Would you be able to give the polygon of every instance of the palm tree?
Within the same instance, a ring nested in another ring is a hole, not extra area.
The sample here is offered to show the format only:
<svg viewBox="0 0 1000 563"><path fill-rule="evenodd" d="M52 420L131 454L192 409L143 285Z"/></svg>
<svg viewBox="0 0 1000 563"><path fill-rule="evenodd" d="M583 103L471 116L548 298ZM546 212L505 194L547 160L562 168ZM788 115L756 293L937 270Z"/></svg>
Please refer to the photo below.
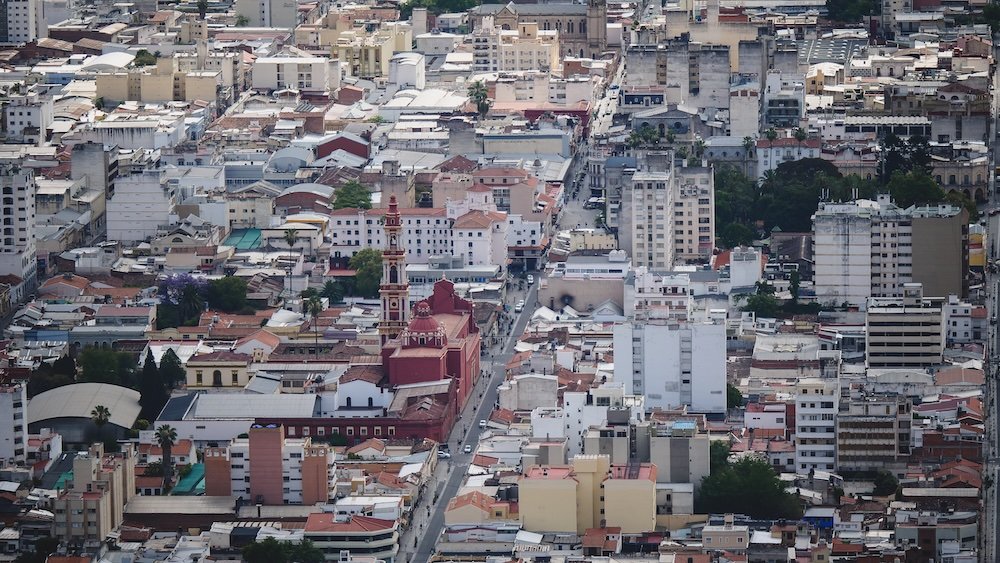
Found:
<svg viewBox="0 0 1000 563"><path fill-rule="evenodd" d="M96 405L90 413L92 421L98 429L98 435L99 439L103 440L103 429L110 419L111 414L109 409L102 405Z"/></svg>
<svg viewBox="0 0 1000 563"><path fill-rule="evenodd" d="M156 439L162 450L163 483L164 495L171 484L172 467L171 449L177 440L177 433L175 429L168 425L163 425L156 429Z"/></svg>
<svg viewBox="0 0 1000 563"><path fill-rule="evenodd" d="M199 288L195 284L191 283L184 286L178 299L182 319L186 321L193 318L197 319L205 308L205 301Z"/></svg>
<svg viewBox="0 0 1000 563"><path fill-rule="evenodd" d="M699 159L704 155L704 151L706 146L704 140L700 138L695 140L693 147L694 156Z"/></svg>
<svg viewBox="0 0 1000 563"><path fill-rule="evenodd" d="M289 252L289 258L293 261L294 259L292 251L294 246L297 241L297 229L291 228L285 230L283 237L285 242L288 246ZM290 262L287 268L287 273L289 293L290 298L292 294L291 283L291 277L293 265L294 262Z"/></svg>
<svg viewBox="0 0 1000 563"><path fill-rule="evenodd" d="M467 91L468 96L475 104L480 118L484 118L488 113L492 105L489 96L488 88L484 82L480 80L470 84Z"/></svg>
<svg viewBox="0 0 1000 563"><path fill-rule="evenodd" d="M342 298L342 290L339 284L333 280L327 280L320 290L319 295L328 299L331 304L339 302Z"/></svg>
<svg viewBox="0 0 1000 563"><path fill-rule="evenodd" d="M318 359L318 348L319 332L318 315L323 311L321 299L317 296L311 296L307 302L307 308L310 316L314 331L314 351Z"/></svg>
<svg viewBox="0 0 1000 563"><path fill-rule="evenodd" d="M793 132L794 137L798 143L799 152L801 153L802 144L808 137L807 132L801 127L797 127Z"/></svg>
<svg viewBox="0 0 1000 563"><path fill-rule="evenodd" d="M778 138L778 134L774 127L769 127L765 132L765 136L767 140L773 142Z"/></svg>

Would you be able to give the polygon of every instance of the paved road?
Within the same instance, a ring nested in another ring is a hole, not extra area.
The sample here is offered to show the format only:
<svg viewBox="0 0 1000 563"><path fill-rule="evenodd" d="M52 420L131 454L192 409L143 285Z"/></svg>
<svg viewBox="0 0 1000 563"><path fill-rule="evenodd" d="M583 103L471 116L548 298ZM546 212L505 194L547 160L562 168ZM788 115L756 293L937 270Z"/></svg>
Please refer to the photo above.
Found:
<svg viewBox="0 0 1000 563"><path fill-rule="evenodd" d="M506 337L501 348L495 348L499 356L494 355L492 365L483 364L488 376L482 378L475 394L467 404L462 416L452 432L449 442L453 457L447 465L449 472L445 486L437 501L431 508L432 513L420 537L416 552L408 561L420 563L426 562L435 553L435 544L444 527L444 512L449 500L455 496L464 480L474 455L463 453L464 444L472 444L474 452L482 431L477 424L479 420L488 419L498 396L497 387L504 379L506 363L511 359L518 335L522 335L534 308L529 306L516 316L513 329ZM509 296L508 301L524 298L527 303L533 303L536 297L537 282L525 292ZM476 401L479 391L483 392L482 400ZM416 510L426 512L426 507L420 506ZM408 539L411 543L404 547L411 547L413 539Z"/></svg>

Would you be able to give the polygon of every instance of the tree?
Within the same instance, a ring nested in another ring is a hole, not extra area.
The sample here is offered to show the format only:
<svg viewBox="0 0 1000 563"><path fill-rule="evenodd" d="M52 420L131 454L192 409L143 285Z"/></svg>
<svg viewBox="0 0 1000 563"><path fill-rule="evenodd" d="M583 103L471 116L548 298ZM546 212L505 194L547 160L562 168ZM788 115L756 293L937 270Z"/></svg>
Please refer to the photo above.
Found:
<svg viewBox="0 0 1000 563"><path fill-rule="evenodd" d="M171 449L177 440L177 433L175 429L168 425L161 425L156 431L156 439L162 451L162 455L163 475L164 479L163 484L164 491L170 489L172 469Z"/></svg>
<svg viewBox="0 0 1000 563"><path fill-rule="evenodd" d="M138 67L157 65L157 57L152 53L145 49L139 49L133 61L133 65Z"/></svg>
<svg viewBox="0 0 1000 563"><path fill-rule="evenodd" d="M287 542L281 542L272 537L268 537L261 541L254 542L245 546L242 551L243 559L248 563L323 563L324 555L309 539L297 543Z"/></svg>
<svg viewBox="0 0 1000 563"><path fill-rule="evenodd" d="M330 303L340 303L343 299L344 291L340 284L336 281L332 280L327 280L320 290L319 295L328 299Z"/></svg>
<svg viewBox="0 0 1000 563"><path fill-rule="evenodd" d="M241 14L236 16L235 23L235 27L245 27L249 25L249 20L246 16Z"/></svg>
<svg viewBox="0 0 1000 563"><path fill-rule="evenodd" d="M733 248L744 245L750 245L753 241L754 237L754 233L752 229L744 224L740 223L730 223L722 227L719 236L721 246L725 248Z"/></svg>
<svg viewBox="0 0 1000 563"><path fill-rule="evenodd" d="M208 285L205 279L195 277L185 273L168 276L163 279L158 287L158 295L160 299L160 304L157 308L158 328L166 328L184 325L191 326L197 326L201 314L205 308L205 297L207 293Z"/></svg>
<svg viewBox="0 0 1000 563"><path fill-rule="evenodd" d="M63 375L71 378L75 378L77 373L76 364L72 356L67 355L61 357L54 362L52 366L52 373L56 375Z"/></svg>
<svg viewBox="0 0 1000 563"><path fill-rule="evenodd" d="M875 0L826 0L827 16L830 21L849 23L861 23L865 17L880 13L880 3Z"/></svg>
<svg viewBox="0 0 1000 563"><path fill-rule="evenodd" d="M355 288L356 293L363 297L372 298L377 297L382 275L382 255L380 251L370 248L364 248L353 255L348 264L350 269L354 270L356 283Z"/></svg>
<svg viewBox="0 0 1000 563"><path fill-rule="evenodd" d="M488 89L484 81L475 81L468 86L467 93L470 99L475 105L480 118L484 118L489 112L492 106L492 102L489 98Z"/></svg>
<svg viewBox="0 0 1000 563"><path fill-rule="evenodd" d="M208 4L207 0L197 0L197 8L199 15L199 19L204 20L206 16L208 9Z"/></svg>
<svg viewBox="0 0 1000 563"><path fill-rule="evenodd" d="M893 495L897 492L899 485L897 478L887 470L881 469L876 472L874 479L874 496L886 496Z"/></svg>
<svg viewBox="0 0 1000 563"><path fill-rule="evenodd" d="M186 372L181 361L173 349L169 348L163 354L160 361L159 370L161 381L168 387L172 389L178 385L186 382Z"/></svg>
<svg viewBox="0 0 1000 563"><path fill-rule="evenodd" d="M781 307L777 299L771 294L765 294L757 293L746 297L746 303L741 307L741 311L754 313L757 318L777 318L781 312Z"/></svg>
<svg viewBox="0 0 1000 563"><path fill-rule="evenodd" d="M314 354L318 359L319 349L319 327L318 318L323 309L321 299L317 296L313 296L308 299L307 304L308 313L309 313L314 331Z"/></svg>
<svg viewBox="0 0 1000 563"><path fill-rule="evenodd" d="M143 472L143 476L153 476L162 477L164 469L162 462L153 461L147 464Z"/></svg>
<svg viewBox="0 0 1000 563"><path fill-rule="evenodd" d="M334 200L332 205L333 209L355 208L356 209L372 209L371 196L370 191L357 181L352 180L337 189L334 196Z"/></svg>
<svg viewBox="0 0 1000 563"><path fill-rule="evenodd" d="M979 219L979 214L978 207L975 201L962 192L955 190L951 191L948 191L945 196L945 201L950 204L960 208L964 208L969 213L969 223L976 223Z"/></svg>
<svg viewBox="0 0 1000 563"><path fill-rule="evenodd" d="M904 140L889 132L880 140L879 153L879 182L883 185L889 184L897 173L917 172L928 176L932 173L929 143L926 138L919 136L914 136Z"/></svg>
<svg viewBox="0 0 1000 563"><path fill-rule="evenodd" d="M774 127L769 127L765 132L765 136L767 140L773 142L778 138L778 133Z"/></svg>
<svg viewBox="0 0 1000 563"><path fill-rule="evenodd" d="M743 173L749 176L750 172L749 166L749 162L752 157L752 152L756 145L755 139L751 136L745 136L742 141L742 145L744 149L743 158L744 162Z"/></svg>
<svg viewBox="0 0 1000 563"><path fill-rule="evenodd" d="M743 397L738 388L731 384L727 384L727 408L740 408L743 404Z"/></svg>
<svg viewBox="0 0 1000 563"><path fill-rule="evenodd" d="M98 436L102 437L104 433L104 428L110 420L111 413L109 409L102 405L96 405L90 413L92 421L97 428Z"/></svg>
<svg viewBox="0 0 1000 563"><path fill-rule="evenodd" d="M151 420L156 418L168 400L169 396L154 359L151 351L147 351L141 375L139 380L140 404L141 410L140 417Z"/></svg>
<svg viewBox="0 0 1000 563"><path fill-rule="evenodd" d="M704 477L696 499L696 512L701 513L729 513L746 514L757 519L796 519L801 516L802 510L797 498L785 491L785 487L772 467L764 460L753 457L746 457Z"/></svg>
<svg viewBox="0 0 1000 563"><path fill-rule="evenodd" d="M656 129L648 125L644 125L640 127L632 130L627 141L628 145L633 148L637 148L643 146L658 145L661 139Z"/></svg>
<svg viewBox="0 0 1000 563"><path fill-rule="evenodd" d="M796 140L800 146L808 137L807 132L801 127L796 127L793 132L793 136Z"/></svg>
<svg viewBox="0 0 1000 563"><path fill-rule="evenodd" d="M291 277L294 261L293 254L292 252L297 241L297 229L291 228L285 230L283 237L284 241L288 247L289 253L290 263L287 268L287 276L289 297L292 297L292 287Z"/></svg>
<svg viewBox="0 0 1000 563"><path fill-rule="evenodd" d="M903 172L897 171L893 176L886 187L896 204L902 208L907 208L913 205L922 205L939 203L945 200L946 194L930 176L917 171Z"/></svg>
<svg viewBox="0 0 1000 563"><path fill-rule="evenodd" d="M711 440L709 453L710 461L710 473L715 473L729 466L729 456L731 449L728 442L721 440Z"/></svg>
<svg viewBox="0 0 1000 563"><path fill-rule="evenodd" d="M16 563L45 563L48 557L57 551L61 542L59 538L45 536L37 538L34 542L32 550L20 553L14 561Z"/></svg>
<svg viewBox="0 0 1000 563"><path fill-rule="evenodd" d="M105 383L124 386L132 386L134 377L134 360L132 356L126 353L117 352L112 350L94 347L86 347L80 354L81 373L77 381L85 382Z"/></svg>
<svg viewBox="0 0 1000 563"><path fill-rule="evenodd" d="M247 282L244 278L232 276L226 276L209 282L207 293L207 302L211 308L230 313L234 313L246 308Z"/></svg>
<svg viewBox="0 0 1000 563"><path fill-rule="evenodd" d="M789 280L789 288L793 305L797 305L799 299L801 279L800 273L796 270L795 270L790 273Z"/></svg>

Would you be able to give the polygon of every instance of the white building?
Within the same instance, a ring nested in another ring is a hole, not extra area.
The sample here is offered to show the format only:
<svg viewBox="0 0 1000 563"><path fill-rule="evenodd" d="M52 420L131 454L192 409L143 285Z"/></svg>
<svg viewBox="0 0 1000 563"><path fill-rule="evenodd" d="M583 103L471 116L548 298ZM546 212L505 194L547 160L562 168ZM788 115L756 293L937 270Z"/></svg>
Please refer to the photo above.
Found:
<svg viewBox="0 0 1000 563"><path fill-rule="evenodd" d="M302 473L303 459L316 452L309 438L283 438L280 448L281 458L281 478L284 482L282 489L282 499L285 504L303 504L303 477ZM229 447L231 495L251 500L251 466L262 467L269 465L265 462L253 463L252 456L251 440L246 438L236 438ZM333 448L327 448L328 485L329 497L332 498L336 489L336 474L334 470L336 455ZM272 456L277 453L273 448L262 452L261 457Z"/></svg>
<svg viewBox="0 0 1000 563"><path fill-rule="evenodd" d="M559 67L559 34L557 30L540 30L537 22L524 22L519 24L516 30L502 29L493 25L488 18L472 34L474 69L479 72L498 71L553 71Z"/></svg>
<svg viewBox="0 0 1000 563"><path fill-rule="evenodd" d="M901 297L883 298L869 298L866 314L866 365L870 368L927 368L942 365L945 340L945 330L941 302L924 298L921 283L903 284Z"/></svg>
<svg viewBox="0 0 1000 563"><path fill-rule="evenodd" d="M426 82L425 58L423 54L416 52L405 52L393 55L389 62L389 68L388 83L396 86L400 89L414 88L420 90L424 89Z"/></svg>
<svg viewBox="0 0 1000 563"><path fill-rule="evenodd" d="M798 473L807 473L811 469L829 471L836 470L836 424L835 419L838 411L839 387L835 379L806 378L799 380L796 386L795 466Z"/></svg>
<svg viewBox="0 0 1000 563"><path fill-rule="evenodd" d="M47 25L43 16L42 0L7 0L4 5L5 13L5 27L0 28L5 32L0 37L2 43L11 43L22 44L31 42L47 36Z"/></svg>
<svg viewBox="0 0 1000 563"><path fill-rule="evenodd" d="M756 144L757 158L757 169L758 180L762 180L766 172L776 169L781 163L794 161L809 158L821 158L822 140L812 138L801 141L790 138L778 138L772 141L765 138L758 139Z"/></svg>
<svg viewBox="0 0 1000 563"><path fill-rule="evenodd" d="M0 165L0 198L3 221L3 235L0 239L0 275L14 274L24 280L26 289L31 290L37 285L37 265L35 227L35 199L37 187L32 169L19 166L19 162L12 159L16 153L5 154Z"/></svg>
<svg viewBox="0 0 1000 563"><path fill-rule="evenodd" d="M114 196L107 203L107 240L119 241L127 244L144 241L157 233L158 227L166 225L177 201L176 187L164 182L160 171L144 171L138 174L120 177L116 180Z"/></svg>
<svg viewBox="0 0 1000 563"><path fill-rule="evenodd" d="M507 242L508 226L506 212L473 210L456 218L452 227L454 256L460 258L463 264L471 266L476 265L491 264L506 265L507 259Z"/></svg>
<svg viewBox="0 0 1000 563"><path fill-rule="evenodd" d="M238 0L235 4L236 16L245 18L249 27L258 27L292 29L298 24L298 6L296 0Z"/></svg>
<svg viewBox="0 0 1000 563"><path fill-rule="evenodd" d="M602 425L607 421L608 409L612 407L627 407L631 409L632 418L640 422L645 412L644 399L641 394L634 395L626 393L622 384L618 382L608 382L595 389L584 392L566 392L563 396L563 405L561 410L563 434L550 434L553 436L566 437L567 460L584 453L583 438L589 428ZM545 433L540 434L539 430L550 427L543 423L544 417L540 417L536 427L536 419L533 411L532 418L533 434L537 437L546 437ZM535 409L540 412L545 409Z"/></svg>
<svg viewBox="0 0 1000 563"><path fill-rule="evenodd" d="M964 210L947 205L902 209L895 206L887 196L879 196L878 201L863 200L847 203L822 203L813 218L814 252L814 283L817 299L821 303L847 304L864 308L869 297L899 297L904 283L922 282L928 294L941 297L965 293L968 249L968 238Z"/></svg>
<svg viewBox="0 0 1000 563"><path fill-rule="evenodd" d="M0 464L10 461L24 461L27 447L27 420L26 411L28 403L26 392L26 385L18 383L6 386L0 386Z"/></svg>
<svg viewBox="0 0 1000 563"><path fill-rule="evenodd" d="M53 123L53 108L52 99L35 93L31 93L21 96L11 96L9 104L4 107L4 123L9 141L18 143L39 144L45 141L47 129Z"/></svg>
<svg viewBox="0 0 1000 563"><path fill-rule="evenodd" d="M684 321L690 317L693 305L690 275L682 273L650 271L646 266L638 266L626 279L624 289L624 315L648 314L659 318L674 318Z"/></svg>
<svg viewBox="0 0 1000 563"><path fill-rule="evenodd" d="M983 326L986 315L985 308L979 307L980 311L974 312L977 308L970 303L962 300L952 294L944 305L944 317L946 336L946 343L951 344L962 344L980 341L983 337Z"/></svg>
<svg viewBox="0 0 1000 563"><path fill-rule="evenodd" d="M614 328L615 380L624 384L626 394L645 395L646 407L668 409L687 406L694 412L723 413L726 409L726 360L724 351L726 346L725 324L721 322L701 323L689 323L658 319L645 319L618 324Z"/></svg>
<svg viewBox="0 0 1000 563"><path fill-rule="evenodd" d="M452 253L452 220L448 218L445 209L425 208L404 208L400 210L406 241L407 263L420 264L427 263L429 258ZM330 234L332 239L331 256L349 258L362 248L382 248L386 246L385 238L381 220L385 212L385 208L368 210L348 209L335 210L331 213Z"/></svg>
<svg viewBox="0 0 1000 563"><path fill-rule="evenodd" d="M309 92L323 93L335 88L334 75L331 71L331 65L337 66L337 62L324 57L307 57L278 56L257 58L254 62L252 72L252 88L266 90L275 90L288 89Z"/></svg>

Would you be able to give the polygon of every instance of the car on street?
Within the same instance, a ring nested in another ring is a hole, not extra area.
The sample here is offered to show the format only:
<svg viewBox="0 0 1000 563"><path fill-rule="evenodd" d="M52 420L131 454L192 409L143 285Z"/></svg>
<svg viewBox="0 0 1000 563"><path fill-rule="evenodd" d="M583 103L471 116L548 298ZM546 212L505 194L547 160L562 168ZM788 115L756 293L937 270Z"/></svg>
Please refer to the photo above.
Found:
<svg viewBox="0 0 1000 563"><path fill-rule="evenodd" d="M446 459L451 458L451 454L447 452L439 450L438 449L437 456L440 459Z"/></svg>
<svg viewBox="0 0 1000 563"><path fill-rule="evenodd" d="M466 444L463 449L464 454L468 454L472 453L472 445L470 444Z"/></svg>
<svg viewBox="0 0 1000 563"><path fill-rule="evenodd" d="M479 427L481 428L485 428L487 424L487 422L485 419L481 419L479 422Z"/></svg>
<svg viewBox="0 0 1000 563"><path fill-rule="evenodd" d="M517 314L518 313L522 312L525 306L525 304L524 300L519 300L515 306L514 310Z"/></svg>
<svg viewBox="0 0 1000 563"><path fill-rule="evenodd" d="M527 283L530 285L534 284L535 280L534 276L532 275L528 275L527 278Z"/></svg>

